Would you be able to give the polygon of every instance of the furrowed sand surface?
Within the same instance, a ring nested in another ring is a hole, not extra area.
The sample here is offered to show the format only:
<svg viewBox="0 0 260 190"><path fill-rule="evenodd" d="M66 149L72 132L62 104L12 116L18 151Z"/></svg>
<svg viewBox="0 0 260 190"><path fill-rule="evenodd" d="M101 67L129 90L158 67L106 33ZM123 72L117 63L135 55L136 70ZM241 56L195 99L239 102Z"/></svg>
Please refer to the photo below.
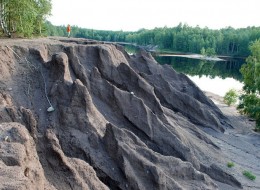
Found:
<svg viewBox="0 0 260 190"><path fill-rule="evenodd" d="M252 130L254 123L237 113L234 107L228 107L222 103L221 98L211 94L204 94L186 75L178 73L170 66L158 64L150 54L143 50L134 55L128 55L122 46L84 39L52 37L35 39L0 39L0 183L0 189L109 189L155 189L254 189L260 189L260 145L259 134ZM257 176L255 181L250 181L242 175L242 170L248 170ZM231 161L236 164L232 169L225 166ZM50 106L54 108L54 112L48 112Z"/></svg>
<svg viewBox="0 0 260 190"><path fill-rule="evenodd" d="M223 97L213 94L209 92L204 92L220 109L230 120L234 128L225 131L224 135L220 135L212 131L208 132L213 136L213 141L220 146L222 151L223 151L223 155L220 156L229 158L230 162L235 163L235 166L230 169L234 176L245 183L244 185L244 189L260 189L259 185L260 183L260 161L259 163L260 155L260 134L253 131L255 127L255 122L251 120L246 116L240 114L237 110L235 106L227 106L223 101ZM246 179L241 173L246 170L251 171L256 177L255 184L248 183L252 181Z"/></svg>

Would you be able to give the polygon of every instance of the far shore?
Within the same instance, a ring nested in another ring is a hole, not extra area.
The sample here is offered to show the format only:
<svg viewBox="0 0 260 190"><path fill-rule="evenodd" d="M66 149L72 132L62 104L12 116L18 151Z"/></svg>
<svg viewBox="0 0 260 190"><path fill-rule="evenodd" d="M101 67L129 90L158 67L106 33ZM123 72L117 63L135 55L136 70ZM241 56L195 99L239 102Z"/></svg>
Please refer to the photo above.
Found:
<svg viewBox="0 0 260 190"><path fill-rule="evenodd" d="M186 58L197 59L211 61L224 61L226 60L216 57L206 56L199 54L159 54L156 56L162 56L177 57L184 57Z"/></svg>

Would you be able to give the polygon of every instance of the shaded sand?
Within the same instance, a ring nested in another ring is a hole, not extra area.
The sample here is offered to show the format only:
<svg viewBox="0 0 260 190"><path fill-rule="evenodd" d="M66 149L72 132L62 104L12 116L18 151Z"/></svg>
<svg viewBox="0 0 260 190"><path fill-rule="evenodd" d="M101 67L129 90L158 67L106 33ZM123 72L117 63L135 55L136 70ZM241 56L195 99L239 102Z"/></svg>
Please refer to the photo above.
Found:
<svg viewBox="0 0 260 190"><path fill-rule="evenodd" d="M8 39L0 41L0 179L0 189L36 189L38 183L38 189L116 189L128 190L133 189L149 190L168 189L212 190L219 189L260 189L259 172L259 134L252 131L252 122L236 113L234 109L226 106L214 95L217 106L185 75L177 72L170 66L158 64L149 53L142 51L130 57L121 46L86 39L64 38L56 38L22 39ZM242 175L242 170L251 170L258 178L254 181L250 181ZM50 113L46 111L50 106L46 98L47 96L56 111ZM236 166L230 169L225 165L232 160Z"/></svg>
<svg viewBox="0 0 260 190"><path fill-rule="evenodd" d="M225 157L229 158L230 162L234 162L235 166L229 169L233 174L243 185L245 189L260 189L260 134L253 131L255 125L254 121L250 120L247 116L242 115L237 111L235 106L227 106L223 101L223 97L213 94L209 92L204 93L218 106L225 116L229 118L234 128L227 129L223 135L218 134L214 131L210 130L207 130L208 133L212 135L212 139L221 149L223 153L220 157ZM256 180L253 182L244 177L241 173L245 170L251 171L256 177ZM226 186L222 184L223 189ZM228 189L232 189L230 186Z"/></svg>

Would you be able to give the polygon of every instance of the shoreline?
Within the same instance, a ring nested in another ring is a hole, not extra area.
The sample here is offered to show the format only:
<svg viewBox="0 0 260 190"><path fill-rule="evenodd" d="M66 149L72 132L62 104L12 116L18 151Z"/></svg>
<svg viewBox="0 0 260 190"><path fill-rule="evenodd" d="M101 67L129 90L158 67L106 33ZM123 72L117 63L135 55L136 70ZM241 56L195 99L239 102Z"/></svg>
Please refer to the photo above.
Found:
<svg viewBox="0 0 260 190"><path fill-rule="evenodd" d="M224 133L220 134L214 131L208 130L206 129L205 131L210 137L213 142L218 146L219 146L222 152L222 157L225 158L226 162L232 162L236 165L231 169L226 170L231 173L235 178L239 180L243 187L243 189L253 190L260 189L260 164L255 163L259 163L260 155L260 144L259 140L260 136L260 133L254 131L255 126L255 122L251 120L248 116L240 114L236 107L237 106L230 106L226 105L223 101L223 97L209 92L204 92L204 94L214 102L214 103L229 120L232 126L226 128ZM246 169L256 176L256 179L253 181L248 180L243 174ZM236 188L231 187L216 181L220 189L226 189L235 190Z"/></svg>
<svg viewBox="0 0 260 190"><path fill-rule="evenodd" d="M231 122L234 128L235 129L230 129L228 130L233 130L238 133L246 134L253 133L257 133L254 131L255 127L255 122L246 115L239 113L235 105L227 106L229 105L225 104L222 96L207 91L203 91L206 96L213 101L213 102L221 111Z"/></svg>
<svg viewBox="0 0 260 190"><path fill-rule="evenodd" d="M167 54L159 54L156 56L161 56L176 57L181 57L193 59L205 60L210 61L225 61L225 60L218 57L217 56L215 57L206 56L198 54L189 54L185 55L175 54L177 55L173 54L169 54L165 53Z"/></svg>

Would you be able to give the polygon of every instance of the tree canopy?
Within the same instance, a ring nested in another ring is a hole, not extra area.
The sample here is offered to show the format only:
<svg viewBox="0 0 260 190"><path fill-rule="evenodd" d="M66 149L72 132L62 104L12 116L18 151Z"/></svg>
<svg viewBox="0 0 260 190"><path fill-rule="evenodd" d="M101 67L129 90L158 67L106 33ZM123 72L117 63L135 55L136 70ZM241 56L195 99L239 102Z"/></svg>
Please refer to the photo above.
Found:
<svg viewBox="0 0 260 190"><path fill-rule="evenodd" d="M19 36L23 36L28 37L34 35L42 35L43 25L47 16L50 15L51 9L51 0L0 0L0 35L6 35L11 36L12 32Z"/></svg>
<svg viewBox="0 0 260 190"><path fill-rule="evenodd" d="M246 64L242 65L241 72L243 76L244 83L244 87L243 87L245 92L241 97L241 102L238 108L244 113L247 114L255 119L256 119L256 127L259 131L260 129L260 40L257 40L252 43L251 44L249 48L251 52L251 54L246 60Z"/></svg>

